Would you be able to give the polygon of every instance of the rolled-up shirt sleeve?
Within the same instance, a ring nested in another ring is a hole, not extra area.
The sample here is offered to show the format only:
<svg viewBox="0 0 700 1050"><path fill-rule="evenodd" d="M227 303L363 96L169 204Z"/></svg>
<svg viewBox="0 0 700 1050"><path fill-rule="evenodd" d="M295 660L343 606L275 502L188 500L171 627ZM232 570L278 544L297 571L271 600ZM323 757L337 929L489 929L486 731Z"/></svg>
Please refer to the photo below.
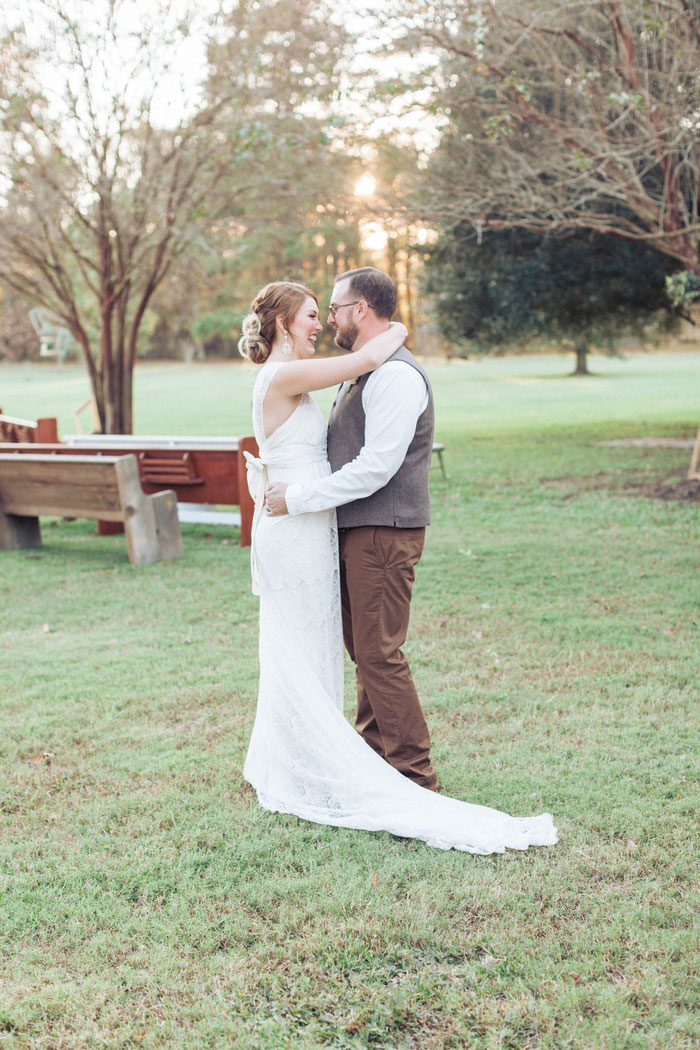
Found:
<svg viewBox="0 0 700 1050"><path fill-rule="evenodd" d="M363 447L355 458L333 474L310 483L290 485L286 491L286 502L289 513L294 515L325 510L356 500L368 497L388 483L402 464L415 433L418 419L427 406L429 398L426 384L420 373L409 363L391 360L370 376L363 390L362 399L365 416L365 439Z"/></svg>

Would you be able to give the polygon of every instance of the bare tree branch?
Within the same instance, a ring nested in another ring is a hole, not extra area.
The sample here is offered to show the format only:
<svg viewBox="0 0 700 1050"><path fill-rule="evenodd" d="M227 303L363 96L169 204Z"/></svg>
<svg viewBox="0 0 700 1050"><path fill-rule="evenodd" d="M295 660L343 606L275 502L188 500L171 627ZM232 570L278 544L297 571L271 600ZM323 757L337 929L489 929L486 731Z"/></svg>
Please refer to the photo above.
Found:
<svg viewBox="0 0 700 1050"><path fill-rule="evenodd" d="M437 0L429 5L407 2L389 11L390 24L402 23L405 47L438 49L442 61L431 72L431 104L447 116L441 144L430 163L416 207L425 220L441 223L467 222L479 229L519 226L532 229L590 228L650 243L695 272L700 272L698 201L700 194L700 28L697 6L686 0L589 0L585 2L526 0L483 0L466 8L455 0Z"/></svg>
<svg viewBox="0 0 700 1050"><path fill-rule="evenodd" d="M217 220L236 213L245 197L249 207L277 192L293 195L294 181L277 173L280 152L294 151L293 134L313 138L320 121L297 114L315 89L319 100L328 98L334 86L333 64L342 35L320 10L325 0L259 0L255 5L237 4L217 21L211 44L209 76L195 106L184 94L179 113L170 98L177 90L178 47L188 36L188 17L178 20L167 0L153 0L143 7L140 29L135 35L119 0L95 0L88 19L78 18L67 0L27 0L28 17L42 22L41 47L19 30L9 33L0 60L0 280L62 319L80 344L106 431L130 431L132 375L143 318L154 294L176 261L199 245ZM294 62L278 63L281 36Z"/></svg>

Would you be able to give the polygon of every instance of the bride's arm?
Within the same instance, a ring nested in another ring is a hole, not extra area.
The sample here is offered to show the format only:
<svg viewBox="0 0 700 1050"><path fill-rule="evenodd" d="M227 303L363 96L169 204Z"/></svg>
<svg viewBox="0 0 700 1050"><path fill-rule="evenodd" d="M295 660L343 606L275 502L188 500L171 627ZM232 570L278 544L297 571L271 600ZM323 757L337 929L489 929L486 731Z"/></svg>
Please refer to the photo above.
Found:
<svg viewBox="0 0 700 1050"><path fill-rule="evenodd" d="M277 370L271 385L280 394L291 396L336 385L347 380L356 378L379 367L402 346L407 335L407 330L402 324L393 322L388 330L372 338L360 350L331 358L320 360L311 359L287 362Z"/></svg>

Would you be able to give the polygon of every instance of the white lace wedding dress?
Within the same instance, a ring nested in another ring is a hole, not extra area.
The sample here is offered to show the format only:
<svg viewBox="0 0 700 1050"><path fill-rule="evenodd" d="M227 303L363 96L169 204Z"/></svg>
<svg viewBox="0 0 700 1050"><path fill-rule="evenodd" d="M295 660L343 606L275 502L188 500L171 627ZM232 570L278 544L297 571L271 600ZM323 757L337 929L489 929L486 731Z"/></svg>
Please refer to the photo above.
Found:
<svg viewBox="0 0 700 1050"><path fill-rule="evenodd" d="M331 472L326 456L326 424L317 404L306 394L291 416L267 438L263 428L263 400L275 371L285 363L267 362L256 377L253 398L253 425L260 452L259 459L248 456L249 487L256 502L252 549L253 590L260 595L259 694L255 722L243 774L256 790L260 804L269 811L294 814L309 821L357 829L389 831L395 835L421 839L434 847L484 854L556 843L557 837L550 814L520 819L487 807L462 802L421 788L398 773L365 743L343 715L343 660L335 511L274 517L262 513L262 497L267 483L310 481Z"/></svg>

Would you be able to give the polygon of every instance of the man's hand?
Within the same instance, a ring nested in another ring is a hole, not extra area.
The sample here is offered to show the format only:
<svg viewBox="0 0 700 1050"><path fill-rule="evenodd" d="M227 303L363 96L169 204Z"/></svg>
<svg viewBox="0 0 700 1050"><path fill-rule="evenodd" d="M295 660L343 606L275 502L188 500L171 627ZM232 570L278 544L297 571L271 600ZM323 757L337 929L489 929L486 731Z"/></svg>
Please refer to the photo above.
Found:
<svg viewBox="0 0 700 1050"><path fill-rule="evenodd" d="M271 485L266 489L264 500L266 513L275 516L280 516L288 513L285 496L288 485L281 483L276 483Z"/></svg>

